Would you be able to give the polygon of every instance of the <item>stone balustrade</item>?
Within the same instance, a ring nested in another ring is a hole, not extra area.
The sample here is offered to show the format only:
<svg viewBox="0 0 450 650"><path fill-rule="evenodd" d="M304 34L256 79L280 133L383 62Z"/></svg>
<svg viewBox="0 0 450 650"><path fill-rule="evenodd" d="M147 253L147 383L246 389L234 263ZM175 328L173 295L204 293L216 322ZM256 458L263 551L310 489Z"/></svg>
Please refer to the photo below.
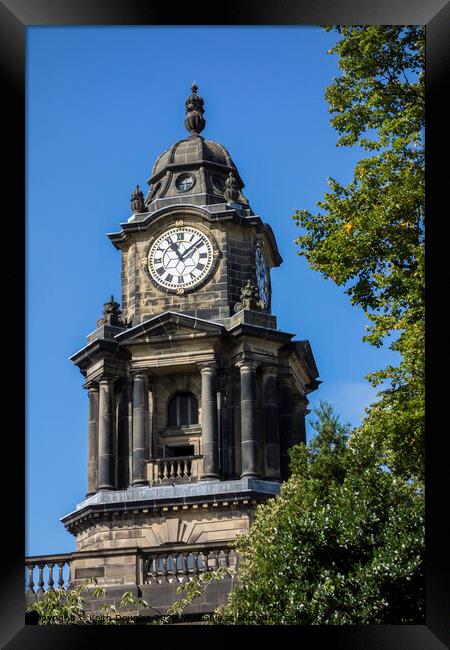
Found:
<svg viewBox="0 0 450 650"><path fill-rule="evenodd" d="M238 570L238 555L228 542L210 542L199 545L176 544L162 547L129 549L136 558L136 570L137 584L155 585L186 581L199 574L222 566ZM25 580L27 603L42 598L46 592L60 588L67 590L73 587L77 582L72 574L72 564L74 560L123 554L125 552L117 549L108 551L95 551L27 557L25 561L26 576Z"/></svg>
<svg viewBox="0 0 450 650"><path fill-rule="evenodd" d="M151 484L160 484L178 482L184 482L197 481L202 473L202 465L203 455L192 455L190 456L163 458L157 458L148 463L148 479Z"/></svg>
<svg viewBox="0 0 450 650"><path fill-rule="evenodd" d="M144 584L161 584L175 582L184 582L201 573L213 570L221 566L237 570L238 564L238 557L235 550L224 542L219 543L205 543L200 550L197 545L179 545L164 548L164 552L158 549L145 552L143 565L144 573L143 580Z"/></svg>
<svg viewBox="0 0 450 650"><path fill-rule="evenodd" d="M25 559L26 577L25 576L27 598L41 597L48 591L54 590L56 588L62 588L67 589L70 583L71 577L70 569L72 554L57 554L45 556L34 556Z"/></svg>

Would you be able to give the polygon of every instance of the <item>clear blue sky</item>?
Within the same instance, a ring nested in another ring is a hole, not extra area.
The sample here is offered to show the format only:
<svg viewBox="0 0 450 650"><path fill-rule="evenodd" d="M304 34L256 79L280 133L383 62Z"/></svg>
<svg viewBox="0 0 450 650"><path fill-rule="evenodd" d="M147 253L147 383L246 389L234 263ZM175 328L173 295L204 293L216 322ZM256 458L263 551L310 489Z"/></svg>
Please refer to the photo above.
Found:
<svg viewBox="0 0 450 650"><path fill-rule="evenodd" d="M85 497L87 460L87 398L81 374L67 358L85 345L111 292L120 299L120 255L105 236L130 216L129 195L137 183L144 189L156 156L184 135L184 103L194 79L205 102L205 138L224 143L238 166L251 207L273 228L284 263L272 272L273 308L280 328L310 341L323 384L310 397L310 409L322 398L333 403L342 421L357 424L376 393L363 376L397 359L389 350L377 350L362 342L366 321L363 313L350 305L342 289L310 270L292 242L298 231L291 217L297 208L313 209L327 187L327 176L348 183L361 151L336 147L337 135L331 127L323 91L338 73L337 58L326 53L337 37L317 27L63 27L33 27L27 29L27 384L26 473L27 555L75 550L75 541L58 520Z"/></svg>

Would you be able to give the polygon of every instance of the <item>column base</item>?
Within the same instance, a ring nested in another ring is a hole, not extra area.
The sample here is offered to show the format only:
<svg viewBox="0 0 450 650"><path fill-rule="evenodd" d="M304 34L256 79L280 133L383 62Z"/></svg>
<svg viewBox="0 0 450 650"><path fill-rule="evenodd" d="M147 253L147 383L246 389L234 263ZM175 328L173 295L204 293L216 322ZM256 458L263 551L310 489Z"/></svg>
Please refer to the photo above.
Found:
<svg viewBox="0 0 450 650"><path fill-rule="evenodd" d="M131 487L149 486L149 481L144 479L142 480L137 480L132 482Z"/></svg>
<svg viewBox="0 0 450 650"><path fill-rule="evenodd" d="M211 475L204 475L201 477L200 477L199 481L212 480L218 480L220 479L219 475L213 474L209 474Z"/></svg>
<svg viewBox="0 0 450 650"><path fill-rule="evenodd" d="M252 478L259 479L260 477L260 475L258 473L249 472L241 474L240 478Z"/></svg>

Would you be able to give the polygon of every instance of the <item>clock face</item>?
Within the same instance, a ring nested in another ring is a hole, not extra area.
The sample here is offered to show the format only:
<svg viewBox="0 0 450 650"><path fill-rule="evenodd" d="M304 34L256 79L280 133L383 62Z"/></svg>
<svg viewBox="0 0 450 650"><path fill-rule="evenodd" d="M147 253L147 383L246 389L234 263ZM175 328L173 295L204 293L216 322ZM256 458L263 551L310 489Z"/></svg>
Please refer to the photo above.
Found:
<svg viewBox="0 0 450 650"><path fill-rule="evenodd" d="M256 278L260 299L266 306L269 301L268 275L263 252L259 244L256 248L255 256L256 272Z"/></svg>
<svg viewBox="0 0 450 650"><path fill-rule="evenodd" d="M189 226L169 229L158 237L150 248L148 263L149 272L157 284L164 288L174 290L181 293L198 285L204 280L211 270L213 263L213 248L211 242L201 231Z"/></svg>

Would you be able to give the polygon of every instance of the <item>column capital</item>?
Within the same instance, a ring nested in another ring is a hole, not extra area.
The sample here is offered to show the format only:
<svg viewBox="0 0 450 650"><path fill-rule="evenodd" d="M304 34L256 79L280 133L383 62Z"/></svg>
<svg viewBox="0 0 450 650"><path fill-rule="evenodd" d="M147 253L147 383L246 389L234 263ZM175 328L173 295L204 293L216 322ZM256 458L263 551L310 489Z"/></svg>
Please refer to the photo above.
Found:
<svg viewBox="0 0 450 650"><path fill-rule="evenodd" d="M246 372L256 371L257 368L259 364L256 361L247 359L241 359L235 363L235 367L239 369L242 373L248 371Z"/></svg>
<svg viewBox="0 0 450 650"><path fill-rule="evenodd" d="M110 385L114 383L114 378L106 375L107 376L102 376L98 381L98 385Z"/></svg>
<svg viewBox="0 0 450 650"><path fill-rule="evenodd" d="M261 366L261 368L263 375L278 375L279 370L278 366L277 366L273 364L266 364Z"/></svg>
<svg viewBox="0 0 450 650"><path fill-rule="evenodd" d="M130 370L130 374L129 379L133 380L139 377L143 378L148 379L150 378L151 374L148 370L144 369L132 369L134 370Z"/></svg>
<svg viewBox="0 0 450 650"><path fill-rule="evenodd" d="M214 359L214 361L204 362L200 362L196 364L202 374L205 373L213 373L217 372L217 363Z"/></svg>
<svg viewBox="0 0 450 650"><path fill-rule="evenodd" d="M93 393L98 393L99 389L99 387L98 383L94 382L91 382L87 384L83 387L87 390L88 394Z"/></svg>

